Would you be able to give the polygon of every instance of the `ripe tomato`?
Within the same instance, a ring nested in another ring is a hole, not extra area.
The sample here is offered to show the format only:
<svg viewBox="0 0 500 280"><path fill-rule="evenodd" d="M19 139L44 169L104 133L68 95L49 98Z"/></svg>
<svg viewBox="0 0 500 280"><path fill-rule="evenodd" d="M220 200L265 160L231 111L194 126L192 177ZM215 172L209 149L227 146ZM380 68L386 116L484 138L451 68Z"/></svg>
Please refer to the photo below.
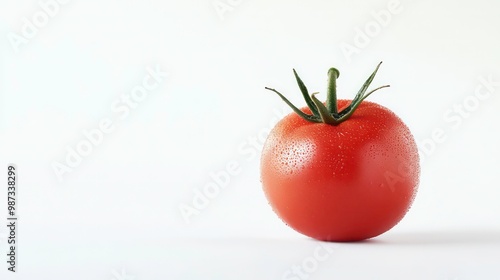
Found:
<svg viewBox="0 0 500 280"><path fill-rule="evenodd" d="M366 96L364 92L377 72L378 66L354 100L336 100L335 85L331 86L333 80L338 77L338 71L334 69L329 71L330 83L326 107L313 96L309 97L307 90L296 73L296 78L309 106L299 110L304 115L293 113L280 120L270 133L264 145L261 158L261 179L266 197L273 209L284 222L297 231L312 238L328 241L353 241L366 239L382 234L397 224L407 212L416 194L420 171L417 147L411 132L398 116L388 109L373 102L363 101ZM279 94L298 113L298 109L275 90L269 89ZM330 124L322 121L331 117ZM341 119L345 114L350 114L348 118Z"/></svg>

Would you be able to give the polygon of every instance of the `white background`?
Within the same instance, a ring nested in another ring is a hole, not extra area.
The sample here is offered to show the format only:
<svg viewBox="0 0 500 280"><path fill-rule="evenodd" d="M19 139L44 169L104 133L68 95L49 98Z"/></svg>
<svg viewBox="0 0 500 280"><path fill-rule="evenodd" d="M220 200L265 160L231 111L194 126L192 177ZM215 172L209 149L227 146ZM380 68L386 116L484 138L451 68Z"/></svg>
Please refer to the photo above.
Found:
<svg viewBox="0 0 500 280"><path fill-rule="evenodd" d="M400 0L396 10L388 11L393 2L385 0L322 1L206 0L176 1L5 1L0 1L0 163L5 185L7 164L14 163L18 168L18 273L7 272L6 186L1 188L0 279L103 279L107 280L190 279L498 279L500 259L499 140L500 71L499 2L494 0L460 1ZM316 242L295 232L280 221L267 204L259 182L259 148L250 144L254 137L259 145L281 111L289 112L277 96L264 90L265 85L277 88L298 105L304 105L290 69L295 68L311 91L324 93L327 69L335 65L341 72L338 88L340 98L351 98L380 60L384 62L372 86L392 85L369 98L395 111L412 130L421 150L422 170L419 192L413 206L403 221L389 232L367 242L341 244ZM59 180L53 164L66 164L67 153L85 140L84 131L96 130L102 120L111 120L114 128ZM197 214L184 219L179 207L193 204L195 193L214 181L210 174L225 172L228 164L237 166L237 175L231 175L225 187ZM126 116L116 110L122 95L128 96L149 74L148 70L168 73ZM473 94L477 91L490 94L480 100ZM481 80L493 81L488 92ZM357 49L355 53L345 52L346 46Z"/></svg>

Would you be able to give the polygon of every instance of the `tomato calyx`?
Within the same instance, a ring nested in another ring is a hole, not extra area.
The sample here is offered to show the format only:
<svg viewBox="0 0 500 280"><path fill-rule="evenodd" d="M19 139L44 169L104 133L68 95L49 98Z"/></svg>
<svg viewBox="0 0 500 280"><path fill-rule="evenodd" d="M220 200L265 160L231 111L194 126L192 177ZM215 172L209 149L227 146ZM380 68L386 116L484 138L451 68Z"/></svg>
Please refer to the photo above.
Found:
<svg viewBox="0 0 500 280"><path fill-rule="evenodd" d="M374 92L378 90L390 86L388 85L381 86L372 90L367 93L367 90L374 78L382 62L380 62L372 74L368 78L349 105L338 113L336 86L336 81L341 73L335 68L330 68L328 72L327 91L327 99L325 105L314 96L319 92L311 93L310 95L307 88L294 69L293 70L297 83L312 114L306 114L294 105L282 94L273 88L265 87L265 89L275 92L294 112L307 121L318 123L324 123L332 125L337 125L347 120L355 111L362 101Z"/></svg>

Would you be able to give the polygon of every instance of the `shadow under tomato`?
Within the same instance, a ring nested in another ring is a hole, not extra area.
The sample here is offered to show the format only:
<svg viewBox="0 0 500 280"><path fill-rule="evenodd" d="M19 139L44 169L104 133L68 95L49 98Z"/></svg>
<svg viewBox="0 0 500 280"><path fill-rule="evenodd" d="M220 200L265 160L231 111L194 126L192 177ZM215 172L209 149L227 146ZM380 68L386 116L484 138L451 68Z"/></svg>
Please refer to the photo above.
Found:
<svg viewBox="0 0 500 280"><path fill-rule="evenodd" d="M481 245L495 244L500 245L500 230L474 229L470 229L466 230L446 230L426 231L422 231L398 233L389 233L367 241L367 244L377 244L426 245L458 245L456 244L464 245L468 244L473 245Z"/></svg>
<svg viewBox="0 0 500 280"><path fill-rule="evenodd" d="M334 244L371 244L384 243L382 242L376 238L362 240L350 241L331 241L321 240L310 238L307 239L311 241L312 242L319 242L327 244L329 243Z"/></svg>

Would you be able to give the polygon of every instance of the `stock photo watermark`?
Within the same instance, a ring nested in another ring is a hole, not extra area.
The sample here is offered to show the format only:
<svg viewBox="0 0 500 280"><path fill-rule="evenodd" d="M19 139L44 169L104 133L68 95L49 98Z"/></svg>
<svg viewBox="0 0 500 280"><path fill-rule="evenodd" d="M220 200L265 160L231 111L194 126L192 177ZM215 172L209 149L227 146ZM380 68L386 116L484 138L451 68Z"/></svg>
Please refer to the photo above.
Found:
<svg viewBox="0 0 500 280"><path fill-rule="evenodd" d="M334 245L325 243L316 246L311 255L306 257L298 264L293 265L287 270L283 274L281 280L301 280L310 278L318 269L321 263L322 263L329 259L333 254L335 249L339 247L338 245Z"/></svg>
<svg viewBox="0 0 500 280"><path fill-rule="evenodd" d="M416 169L414 167L410 165L407 161L401 158L398 158L398 164L396 172L395 172L388 170L384 172L384 176L385 182L379 187L388 187L393 194L396 190L395 186L398 183L404 182L407 179L411 178L412 175L417 175L412 172Z"/></svg>
<svg viewBox="0 0 500 280"><path fill-rule="evenodd" d="M383 29L387 27L392 22L394 14L395 16L402 12L403 8L399 0L390 0L387 4L386 8L378 11L372 11L370 14L372 19L364 24L362 28L358 27L354 28L354 36L351 43L343 42L340 44L340 48L344 56L348 62L351 62L353 56L361 53L362 50L369 46L373 39L381 33Z"/></svg>
<svg viewBox="0 0 500 280"><path fill-rule="evenodd" d="M223 169L207 174L210 179L202 188L193 188L192 193L192 198L189 203L184 202L179 204L179 210L184 221L187 224L191 223L193 217L200 215L204 209L208 207L213 200L217 198L222 191L230 185L233 178L242 173L242 165L243 161L237 159L233 159L228 161ZM262 148L267 137L272 129L280 119L281 119L290 112L289 107L283 107L282 111L274 110L274 114L267 126L261 129L255 134L248 137L241 143L237 147L239 157L243 157L246 162L255 160L258 156Z"/></svg>
<svg viewBox="0 0 500 280"><path fill-rule="evenodd" d="M15 53L17 53L20 51L20 47L29 43L29 41L37 36L41 29L45 27L49 24L50 20L57 16L60 12L61 8L69 2L69 0L41 0L37 3L39 4L39 9L30 16L32 17L21 17L22 24L19 33L14 32L10 32L6 35Z"/></svg>
<svg viewBox="0 0 500 280"><path fill-rule="evenodd" d="M109 280L134 280L136 279L134 275L128 274L124 268L122 268L119 272L115 270L112 270L111 273L114 276Z"/></svg>
<svg viewBox="0 0 500 280"><path fill-rule="evenodd" d="M115 117L110 117L102 118L98 123L97 127L90 129L84 129L82 132L82 138L75 144L71 146L66 146L66 154L63 161L53 161L51 165L54 172L60 182L62 182L64 174L71 172L81 164L85 158L91 154L95 148L102 144L106 136L114 131L117 123L126 119L130 114L134 110L154 91L158 89L168 75L168 73L161 70L159 64L154 67L146 67L147 75L142 79L142 83L137 85L127 94L123 94L111 103L111 111Z"/></svg>
<svg viewBox="0 0 500 280"><path fill-rule="evenodd" d="M470 118L479 108L481 104L490 99L497 91L498 87L500 87L500 80L494 80L492 73L486 77L482 76L478 77L479 82L474 89L474 91L463 98L461 102L454 104L444 112L443 117L444 126L439 126L434 128L431 133L430 136L417 142L420 158L422 163L428 158L433 155L438 147L447 141L449 137L450 130L457 130L462 126L466 119Z"/></svg>
<svg viewBox="0 0 500 280"><path fill-rule="evenodd" d="M6 227L8 232L8 236L6 237L7 245L7 257L8 271L12 272L16 272L17 267L18 253L18 230L19 226L18 219L18 183L17 185L18 177L18 167L14 164L9 164L7 167L7 216Z"/></svg>
<svg viewBox="0 0 500 280"><path fill-rule="evenodd" d="M221 21L225 20L227 14L232 13L237 7L241 5L244 0L216 0L212 2L212 5L217 14Z"/></svg>
<svg viewBox="0 0 500 280"><path fill-rule="evenodd" d="M227 163L225 169L218 171L209 173L209 177L211 178L210 182L204 185L202 189L196 188L193 189L193 197L191 203L182 203L179 205L179 209L183 218L186 223L190 223L192 216L196 216L200 214L202 210L208 207L210 203L210 201L218 197L221 191L229 185L233 177L241 173L242 169L238 161L232 160Z"/></svg>
<svg viewBox="0 0 500 280"><path fill-rule="evenodd" d="M471 117L473 113L479 109L481 102L487 101L492 95L496 93L496 88L500 86L500 81L493 80L493 76L489 75L487 78L480 76L478 79L479 83L475 88L473 93L465 96L461 102L452 104L444 113L443 118L444 126L435 127L431 132L429 137L417 141L417 145L420 161L422 164L436 152L437 148L447 141L451 130L458 130L463 124L465 120ZM395 184L403 182L412 175L413 168L404 160L398 158L399 162L397 172L389 171L384 171L385 183L383 186L389 187L391 191L395 192Z"/></svg>

